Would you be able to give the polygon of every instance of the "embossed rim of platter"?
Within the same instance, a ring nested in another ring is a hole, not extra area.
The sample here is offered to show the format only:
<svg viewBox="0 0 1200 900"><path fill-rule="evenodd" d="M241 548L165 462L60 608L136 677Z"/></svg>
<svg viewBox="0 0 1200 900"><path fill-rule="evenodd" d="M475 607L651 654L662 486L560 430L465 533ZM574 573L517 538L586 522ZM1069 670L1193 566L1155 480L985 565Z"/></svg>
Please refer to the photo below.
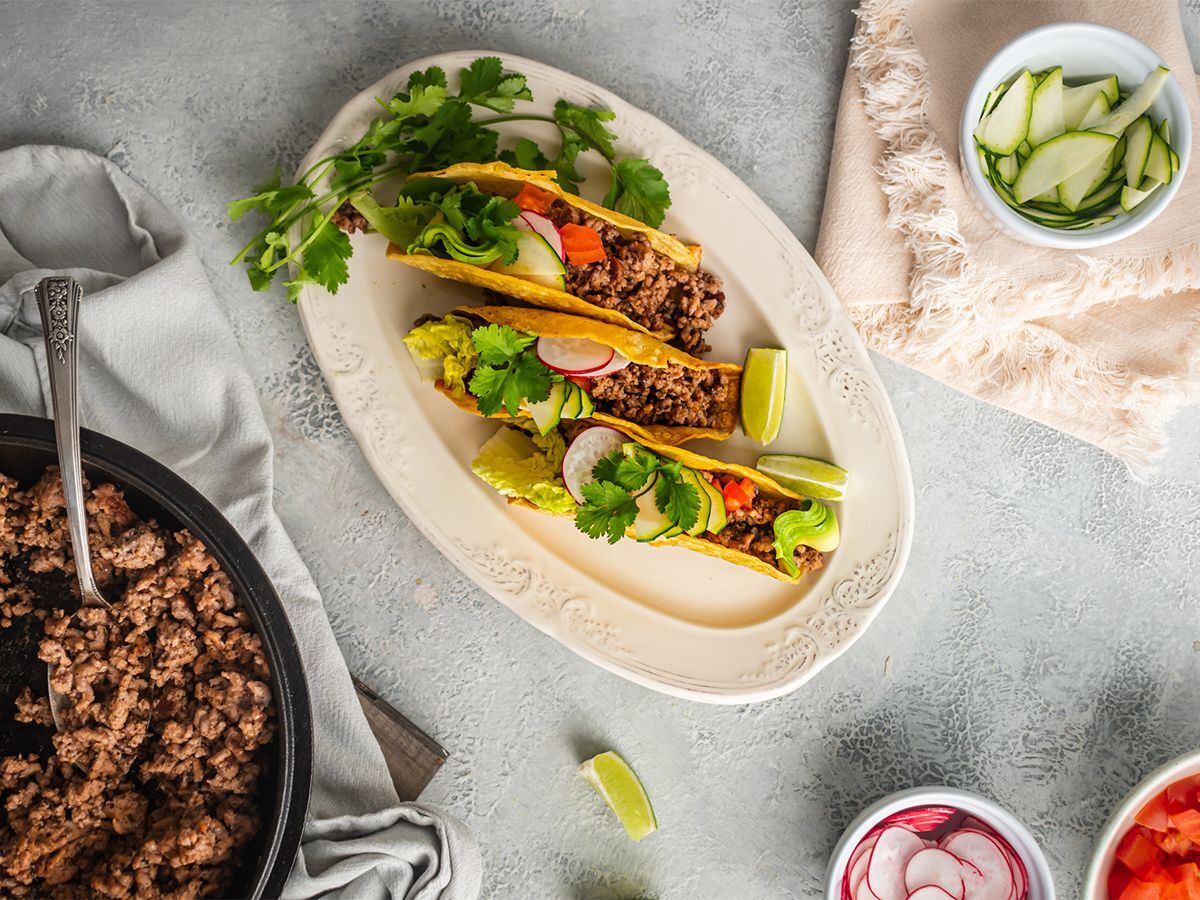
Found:
<svg viewBox="0 0 1200 900"><path fill-rule="evenodd" d="M552 85L554 95L615 110L621 149L650 157L676 186L699 181L723 203L732 204L776 243L790 270L790 283L779 288L787 307L771 310L777 338L790 352L812 352L810 391L815 405L829 413L820 420L843 453L867 447L874 475L889 489L859 499L863 514L820 576L818 593L801 584L794 609L744 628L707 628L627 606L632 601L603 589L560 559L529 560L539 554L509 551L524 538L516 531L483 543L465 537L446 513L416 499L420 488L409 470L403 413L416 411L415 398L382 392L377 372L391 363L358 345L343 305L356 296L353 277L336 298L313 286L303 288L298 306L310 346L348 426L380 480L415 525L465 574L532 624L592 662L646 687L685 698L714 703L740 703L769 699L796 689L849 647L874 619L897 585L911 547L914 499L908 462L894 413L866 352L829 285L805 249L764 202L721 163L652 116L585 80L532 60L492 51L456 51L409 62L359 94L342 108L302 162L299 171L357 133L376 108L375 96L391 96L414 70L440 64L449 74L483 54L499 56L507 68L525 73L534 85ZM711 675L706 669L716 657L738 659L736 674ZM664 666L653 657L664 641L673 645L672 665ZM694 233L708 230L693 217L688 224Z"/></svg>

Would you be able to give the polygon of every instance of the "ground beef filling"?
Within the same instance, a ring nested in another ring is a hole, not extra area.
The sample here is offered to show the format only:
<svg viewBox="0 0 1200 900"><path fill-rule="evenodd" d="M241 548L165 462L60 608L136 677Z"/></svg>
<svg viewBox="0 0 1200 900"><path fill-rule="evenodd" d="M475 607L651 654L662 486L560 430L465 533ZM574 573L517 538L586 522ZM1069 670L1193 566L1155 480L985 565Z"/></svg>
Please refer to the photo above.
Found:
<svg viewBox="0 0 1200 900"><path fill-rule="evenodd" d="M712 542L753 555L773 566L779 567L774 545L773 522L779 515L800 505L803 501L769 497L759 495L749 507L743 507L728 513L728 524L719 534L705 533L703 537ZM802 574L820 569L823 564L822 554L810 547L798 546L795 552L795 561Z"/></svg>
<svg viewBox="0 0 1200 900"><path fill-rule="evenodd" d="M607 254L606 260L579 266L567 264L567 292L597 306L617 310L652 332L672 331L676 334L672 343L694 355L700 355L710 349L702 337L724 310L725 298L720 278L701 271L690 271L652 249L645 235L625 236L616 228L561 200L555 200L546 215L559 227L568 223L590 227L600 234Z"/></svg>
<svg viewBox="0 0 1200 900"><path fill-rule="evenodd" d="M589 390L597 409L621 419L644 425L689 426L731 431L735 425L737 381L729 371L705 368L694 369L675 364L660 368L633 363L618 372L594 379Z"/></svg>
<svg viewBox="0 0 1200 900"><path fill-rule="evenodd" d="M106 483L89 492L86 503L97 580L113 609L79 609L73 616L36 607L21 572L73 578L74 570L66 530L61 483L53 467L29 490L0 474L0 627L12 627L14 617L33 615L43 620L40 658L55 665L55 687L69 700L62 729L53 736L54 754L0 758L0 895L8 897L171 897L226 896L241 860L239 854L259 830L258 786L275 728L269 669L259 640L225 573L203 545L185 530L173 534L152 521L140 522L117 489ZM16 721L52 724L47 698L26 690L16 703Z"/></svg>

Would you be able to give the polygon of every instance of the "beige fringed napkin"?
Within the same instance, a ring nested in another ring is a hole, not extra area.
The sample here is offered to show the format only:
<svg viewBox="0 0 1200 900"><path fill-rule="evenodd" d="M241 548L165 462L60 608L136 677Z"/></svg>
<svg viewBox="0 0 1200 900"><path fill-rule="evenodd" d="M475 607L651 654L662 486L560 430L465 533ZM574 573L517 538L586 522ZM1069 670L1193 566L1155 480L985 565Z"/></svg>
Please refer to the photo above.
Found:
<svg viewBox="0 0 1200 900"><path fill-rule="evenodd" d="M1174 201L1152 225L1118 244L1081 253L1033 248L998 233L975 208L959 170L957 136L962 103L978 71L1003 44L1031 28L1056 21L1083 20L1114 26L1134 35L1160 54L1183 84L1195 129L1200 122L1197 88L1175 0L972 2L965 0L866 0L861 7L842 96L817 258L869 347L965 392L1074 435L1118 456L1136 472L1148 471L1165 446L1165 423L1180 405L1200 397L1200 161L1193 158Z"/></svg>

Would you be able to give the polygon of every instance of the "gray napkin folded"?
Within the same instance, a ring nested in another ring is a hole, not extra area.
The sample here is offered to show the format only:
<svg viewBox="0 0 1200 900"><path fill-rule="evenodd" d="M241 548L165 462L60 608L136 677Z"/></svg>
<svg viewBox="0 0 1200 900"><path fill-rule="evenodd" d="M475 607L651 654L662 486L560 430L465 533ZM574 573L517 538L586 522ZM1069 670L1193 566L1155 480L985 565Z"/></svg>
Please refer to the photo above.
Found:
<svg viewBox="0 0 1200 900"><path fill-rule="evenodd" d="M445 814L416 804L399 804L380 750L364 718L317 591L272 507L272 447L265 421L230 328L222 316L189 237L173 214L105 159L80 150L50 146L26 146L0 152L0 411L49 416L49 385L33 286L47 274L67 274L78 280L86 292L80 315L79 357L82 424L136 447L175 471L213 502L251 546L284 602L303 657L312 701L315 755L310 810L300 855L285 890L288 897L333 896L402 900L467 900L478 895L481 877L479 853L464 826Z"/></svg>

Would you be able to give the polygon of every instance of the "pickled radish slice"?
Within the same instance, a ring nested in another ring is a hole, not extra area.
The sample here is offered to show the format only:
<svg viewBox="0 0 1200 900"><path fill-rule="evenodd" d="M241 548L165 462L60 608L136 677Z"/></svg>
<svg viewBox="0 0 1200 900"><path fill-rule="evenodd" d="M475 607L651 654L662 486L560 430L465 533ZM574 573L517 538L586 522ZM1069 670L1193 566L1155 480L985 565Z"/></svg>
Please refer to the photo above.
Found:
<svg viewBox="0 0 1200 900"><path fill-rule="evenodd" d="M586 338L554 338L540 337L537 342L537 356L548 367L563 374L572 375L587 375L608 366L615 356L615 349Z"/></svg>
<svg viewBox="0 0 1200 900"><path fill-rule="evenodd" d="M878 840L871 851L865 881L878 900L905 900L908 893L905 885L904 874L908 861L918 852L926 847L925 842L913 832L902 826L887 826L879 834Z"/></svg>
<svg viewBox="0 0 1200 900"><path fill-rule="evenodd" d="M963 879L966 886L966 896L971 900L1008 900L1016 892L1016 882L1012 867L1004 850L996 840L979 831L959 831L942 840L942 848L962 860L971 864L976 871L964 867Z"/></svg>
<svg viewBox="0 0 1200 900"><path fill-rule="evenodd" d="M948 892L936 885L925 885L908 894L906 900L962 900L954 895Z"/></svg>
<svg viewBox="0 0 1200 900"><path fill-rule="evenodd" d="M963 900L966 890L963 875L963 864L959 858L948 851L936 847L920 850L909 860L904 873L906 890L912 892L923 886L935 885L959 900Z"/></svg>

